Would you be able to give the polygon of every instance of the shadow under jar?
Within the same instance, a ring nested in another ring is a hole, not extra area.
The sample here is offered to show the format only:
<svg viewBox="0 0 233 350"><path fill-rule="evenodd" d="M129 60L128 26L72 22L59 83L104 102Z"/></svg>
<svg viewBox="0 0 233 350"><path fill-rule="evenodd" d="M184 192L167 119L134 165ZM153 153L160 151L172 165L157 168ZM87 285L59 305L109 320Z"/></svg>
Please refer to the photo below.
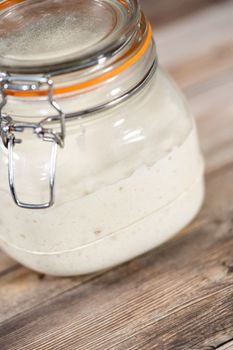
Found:
<svg viewBox="0 0 233 350"><path fill-rule="evenodd" d="M163 243L183 228L194 218L201 206L204 194L203 173L203 160L200 152L195 124L184 99L174 83L158 65L151 27L141 11L137 0L69 0L11 1L7 0L0 3L0 86L1 102L0 109L1 137L0 160L0 245L5 252L27 267L46 274L68 276L89 273L114 266L129 260Z"/></svg>

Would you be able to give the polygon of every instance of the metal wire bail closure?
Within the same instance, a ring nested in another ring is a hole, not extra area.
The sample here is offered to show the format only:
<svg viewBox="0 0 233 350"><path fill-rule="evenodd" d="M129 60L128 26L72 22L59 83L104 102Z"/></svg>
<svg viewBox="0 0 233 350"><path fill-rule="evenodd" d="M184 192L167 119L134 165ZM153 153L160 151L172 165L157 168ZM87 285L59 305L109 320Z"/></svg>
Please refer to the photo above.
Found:
<svg viewBox="0 0 233 350"><path fill-rule="evenodd" d="M53 99L53 83L51 79L47 77L36 78L28 76L26 77L12 77L6 74L0 73L0 96L2 96L2 100L0 103L0 136L4 145L8 150L8 173L10 190L15 203L21 208L32 209L43 209L50 208L54 203L54 193L56 170L56 166L57 146L64 147L65 133L65 121L82 118L89 116L102 111L105 111L125 101L143 89L153 77L158 65L158 61L156 56L150 69L139 83L135 87L109 102L88 109L73 113L69 113L65 115L58 103ZM22 132L26 129L32 129L33 133L35 134L44 141L53 142L50 164L49 186L50 198L48 203L41 204L30 204L21 202L18 198L15 187L14 177L13 150L15 145L22 143L21 139L16 138L15 134L18 132ZM6 90L27 91L38 91L43 84L47 84L48 88L48 100L50 104L57 113L57 116L49 117L37 123L14 122L11 117L2 113L3 110L7 102ZM60 132L57 132L47 126L52 123L55 122L60 124Z"/></svg>
<svg viewBox="0 0 233 350"><path fill-rule="evenodd" d="M8 179L11 193L14 201L19 208L32 209L46 209L53 206L55 198L55 186L56 168L57 150L58 146L64 147L65 133L65 115L57 102L53 99L53 81L48 77L19 77L7 75L3 73L4 74L0 74L0 91L2 99L0 106L0 131L2 140L4 145L8 150ZM49 200L47 203L37 204L26 203L19 200L15 186L14 171L14 146L23 142L22 139L18 139L15 134L24 132L25 129L31 129L34 134L44 141L52 143L52 148L50 161L49 184ZM50 104L57 113L57 116L49 117L37 123L19 122L14 122L11 117L2 113L4 108L7 103L7 99L6 90L13 89L23 91L34 91L39 90L42 85L48 85L48 100ZM60 130L58 133L47 125L55 121L60 123Z"/></svg>

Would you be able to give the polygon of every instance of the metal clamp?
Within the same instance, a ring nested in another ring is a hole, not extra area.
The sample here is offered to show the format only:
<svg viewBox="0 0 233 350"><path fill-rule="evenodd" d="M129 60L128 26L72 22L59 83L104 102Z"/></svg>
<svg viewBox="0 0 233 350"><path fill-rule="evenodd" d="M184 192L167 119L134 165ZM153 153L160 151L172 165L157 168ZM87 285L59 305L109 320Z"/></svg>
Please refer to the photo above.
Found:
<svg viewBox="0 0 233 350"><path fill-rule="evenodd" d="M57 146L64 147L65 133L65 115L60 107L53 97L53 81L48 77L21 77L11 76L4 74L0 74L0 92L2 99L0 106L0 135L4 145L8 150L8 179L11 193L14 201L20 208L31 209L43 209L50 208L54 203L54 193L56 169ZM15 188L14 173L14 153L13 155L14 146L23 142L22 138L17 138L15 134L18 133L23 133L25 129L32 129L33 133L44 141L53 143L50 162L49 185L49 200L47 203L37 204L24 203L18 199L17 193ZM7 102L7 97L6 90L29 91L35 91L40 89L45 83L48 87L48 100L50 104L57 112L57 116L49 117L44 119L38 123L20 122L15 122L9 115L3 116L2 112ZM59 122L60 127L60 131L58 132L48 126L53 122Z"/></svg>
<svg viewBox="0 0 233 350"><path fill-rule="evenodd" d="M9 158L8 167L9 179L9 183L12 195L15 202L19 207L31 209L43 209L51 207L54 203L54 193L55 175L57 146L64 147L65 131L65 120L73 120L90 116L107 110L125 101L141 91L149 82L153 77L158 65L157 56L149 70L140 82L130 90L117 97L111 101L94 107L65 115L60 107L53 98L53 81L48 77L19 76L19 77L8 75L4 73L0 73L0 95L2 99L0 103L0 136L6 148L8 148ZM32 129L35 134L44 141L51 142L53 143L50 165L50 177L49 181L50 195L50 199L48 203L38 205L23 203L18 200L15 189L14 180L13 151L14 145L23 141L15 137L15 132L22 132L27 128ZM45 119L38 123L24 123L14 122L10 116L3 116L2 112L7 102L6 90L27 91L38 91L45 83L48 87L48 100L50 104L57 113L57 115ZM45 127L51 123L56 122L60 123L60 132L56 132L51 128Z"/></svg>

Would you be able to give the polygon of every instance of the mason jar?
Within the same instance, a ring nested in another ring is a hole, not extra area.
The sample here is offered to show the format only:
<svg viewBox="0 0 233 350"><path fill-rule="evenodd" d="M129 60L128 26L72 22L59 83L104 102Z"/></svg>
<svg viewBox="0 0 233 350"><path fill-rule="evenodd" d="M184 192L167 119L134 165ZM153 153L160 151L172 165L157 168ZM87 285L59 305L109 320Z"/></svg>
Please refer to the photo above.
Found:
<svg viewBox="0 0 233 350"><path fill-rule="evenodd" d="M200 151L195 123L184 98L175 84L159 65L151 27L141 11L137 0L22 0L14 1L7 0L0 3L0 123L1 135L0 158L0 245L5 252L22 264L41 273L60 276L67 276L90 273L115 266L142 254L166 241L182 229L195 217L201 206L204 194L203 173L203 159Z"/></svg>

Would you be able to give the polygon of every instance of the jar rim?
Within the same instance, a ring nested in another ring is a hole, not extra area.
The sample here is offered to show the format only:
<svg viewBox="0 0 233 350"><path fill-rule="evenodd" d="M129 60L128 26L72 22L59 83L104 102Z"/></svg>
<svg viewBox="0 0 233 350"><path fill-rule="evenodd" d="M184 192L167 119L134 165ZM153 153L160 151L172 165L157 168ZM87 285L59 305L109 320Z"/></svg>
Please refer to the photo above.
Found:
<svg viewBox="0 0 233 350"><path fill-rule="evenodd" d="M0 71L16 74L57 74L63 71L80 70L91 67L117 54L130 40L137 30L137 26L140 19L140 8L138 0L69 0L65 2L61 0L6 0L0 3L0 22L1 26L0 33Z"/></svg>
<svg viewBox="0 0 233 350"><path fill-rule="evenodd" d="M152 37L152 29L149 23L146 36L140 47L137 48L136 52L130 57L123 62L123 63L109 71L106 72L96 77L78 84L69 85L65 87L55 88L53 90L53 95L63 95L71 93L76 92L89 88L91 88L99 84L107 81L122 73L138 62L147 51L150 45ZM9 87L5 89L7 95L17 97L24 97L22 98L31 97L43 97L48 95L47 90L43 90L37 89L34 91L20 91L12 89ZM16 82L18 77L15 77Z"/></svg>

